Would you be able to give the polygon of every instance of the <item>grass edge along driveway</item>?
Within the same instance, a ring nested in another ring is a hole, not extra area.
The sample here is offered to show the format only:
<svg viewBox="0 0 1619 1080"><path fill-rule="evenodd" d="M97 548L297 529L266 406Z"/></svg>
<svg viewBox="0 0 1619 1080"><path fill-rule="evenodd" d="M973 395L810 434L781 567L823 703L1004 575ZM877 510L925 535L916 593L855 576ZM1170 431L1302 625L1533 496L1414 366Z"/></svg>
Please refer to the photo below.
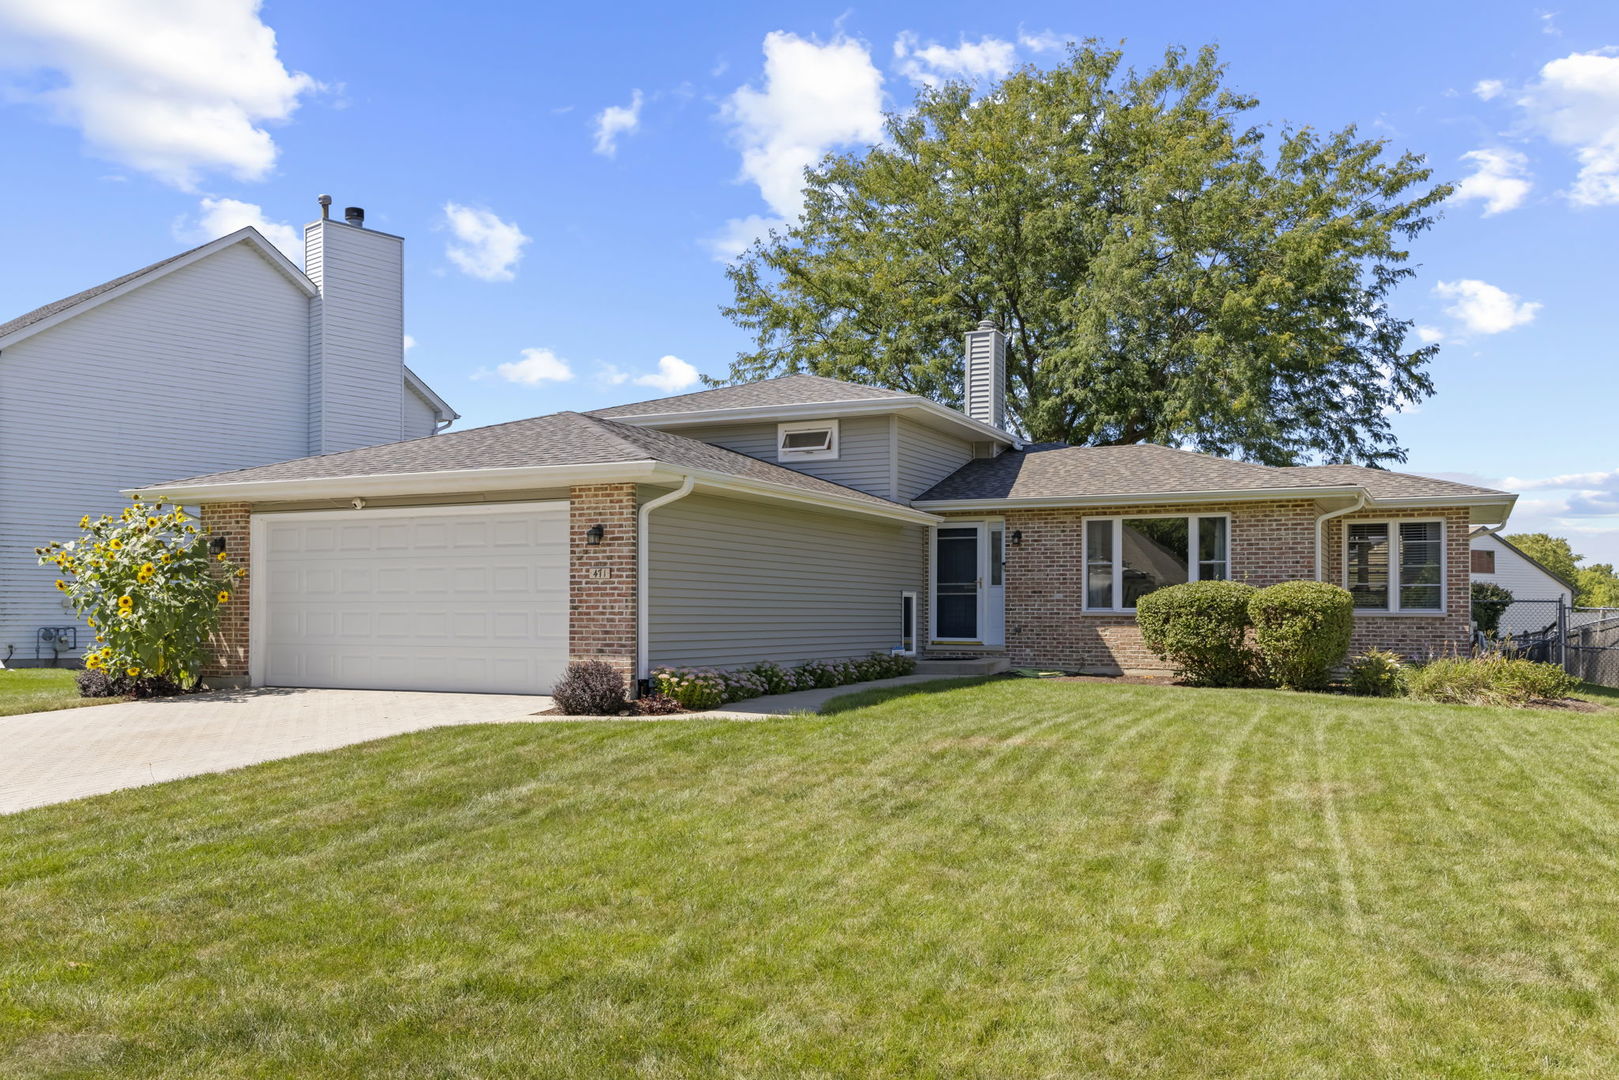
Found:
<svg viewBox="0 0 1619 1080"><path fill-rule="evenodd" d="M99 705L125 700L117 697L88 699L80 697L75 679L77 671L65 668L0 668L0 717Z"/></svg>
<svg viewBox="0 0 1619 1080"><path fill-rule="evenodd" d="M0 817L0 1076L47 1076L1092 1076L1123 1077L1610 1076L1619 1053L1619 713L1492 710L1251 691L997 680L944 691L862 695L830 715L759 722L564 723L443 729Z"/></svg>

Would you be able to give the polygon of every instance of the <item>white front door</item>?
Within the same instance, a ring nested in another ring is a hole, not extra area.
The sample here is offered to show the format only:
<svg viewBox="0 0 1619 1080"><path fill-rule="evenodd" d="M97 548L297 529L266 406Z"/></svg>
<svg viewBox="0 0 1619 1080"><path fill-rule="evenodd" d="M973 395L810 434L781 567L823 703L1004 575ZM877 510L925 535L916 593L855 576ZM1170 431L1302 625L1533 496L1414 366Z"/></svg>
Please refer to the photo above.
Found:
<svg viewBox="0 0 1619 1080"><path fill-rule="evenodd" d="M934 532L933 553L932 641L946 643L1004 645L1004 583L1003 579L1004 529L1000 522L971 522L938 527Z"/></svg>
<svg viewBox="0 0 1619 1080"><path fill-rule="evenodd" d="M568 503L549 503L273 514L255 516L251 668L254 685L545 694L566 665L568 644Z"/></svg>

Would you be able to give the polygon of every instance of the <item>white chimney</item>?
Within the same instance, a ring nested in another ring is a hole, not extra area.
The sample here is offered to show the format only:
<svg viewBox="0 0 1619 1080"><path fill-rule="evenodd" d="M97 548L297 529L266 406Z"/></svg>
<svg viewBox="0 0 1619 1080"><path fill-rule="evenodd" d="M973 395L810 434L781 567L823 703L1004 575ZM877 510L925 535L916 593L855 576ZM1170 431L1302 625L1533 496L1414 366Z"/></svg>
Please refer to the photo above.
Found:
<svg viewBox="0 0 1619 1080"><path fill-rule="evenodd" d="M310 454L324 454L394 441L400 437L403 354L402 238L363 228L364 211L347 207L345 223L328 218L329 198L322 196L322 219L305 226L305 273L320 290L310 308Z"/></svg>
<svg viewBox="0 0 1619 1080"><path fill-rule="evenodd" d="M963 411L971 418L1003 430L1005 426L1006 337L993 319L986 318L979 323L977 328L966 334L965 362L963 392Z"/></svg>

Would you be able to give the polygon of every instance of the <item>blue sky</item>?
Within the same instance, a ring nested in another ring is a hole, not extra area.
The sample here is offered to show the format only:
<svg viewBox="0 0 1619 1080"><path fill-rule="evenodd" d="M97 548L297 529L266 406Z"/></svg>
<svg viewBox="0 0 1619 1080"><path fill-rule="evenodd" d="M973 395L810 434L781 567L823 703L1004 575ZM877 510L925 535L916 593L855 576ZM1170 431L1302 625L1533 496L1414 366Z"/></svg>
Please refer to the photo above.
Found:
<svg viewBox="0 0 1619 1080"><path fill-rule="evenodd" d="M1427 156L1440 176L1466 185L1414 252L1421 271L1394 304L1444 346L1432 370L1438 394L1394 421L1412 470L1475 479L1524 493L1512 528L1560 532L1593 557L1619 561L1619 447L1615 253L1619 239L1619 9L1611 4L1370 3L1353 5L983 3L603 5L556 14L553 5L265 3L232 0L0 0L0 145L6 146L0 320L252 221L277 239L317 214L316 193L367 207L369 225L406 236L408 362L464 414L463 426L661 395L705 373L722 374L747 338L717 311L730 295L717 252L796 208L793 179L810 156L872 142L880 110L905 107L918 81L953 74L990 78L1013 63L1053 63L1065 38L1122 41L1133 62L1151 65L1168 45L1219 44L1233 85L1260 98L1259 119L1334 129L1347 125Z"/></svg>

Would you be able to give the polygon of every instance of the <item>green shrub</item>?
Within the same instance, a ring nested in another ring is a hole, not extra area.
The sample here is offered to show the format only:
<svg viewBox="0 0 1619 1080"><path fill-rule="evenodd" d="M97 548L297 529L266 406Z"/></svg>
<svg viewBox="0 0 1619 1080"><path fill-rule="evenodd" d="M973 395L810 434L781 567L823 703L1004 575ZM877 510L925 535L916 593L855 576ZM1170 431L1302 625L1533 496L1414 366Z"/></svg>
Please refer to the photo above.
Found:
<svg viewBox="0 0 1619 1080"><path fill-rule="evenodd" d="M1578 686L1577 681L1559 666L1493 654L1479 657L1453 657L1436 659L1410 670L1408 680L1410 695L1416 699L1446 703L1522 707L1539 700L1557 700L1568 696Z"/></svg>
<svg viewBox="0 0 1619 1080"><path fill-rule="evenodd" d="M736 670L676 668L658 669L651 674L654 692L672 699L685 709L700 710L716 708L727 703L767 694L777 694L819 688L831 688L852 683L912 674L917 662L911 657L875 652L859 660L814 660L795 667L787 668L773 662L762 662L749 668Z"/></svg>
<svg viewBox="0 0 1619 1080"><path fill-rule="evenodd" d="M1398 697L1407 694L1407 667L1400 655L1384 650L1372 650L1351 660L1349 668L1349 684L1353 693L1364 696L1381 697Z"/></svg>
<svg viewBox="0 0 1619 1080"><path fill-rule="evenodd" d="M1333 673L1347 655L1354 624L1352 595L1345 589L1325 582L1289 581L1258 590L1250 601L1249 612L1263 671L1278 685L1288 689L1313 690L1327 687Z"/></svg>
<svg viewBox="0 0 1619 1080"><path fill-rule="evenodd" d="M1141 597L1137 602L1137 620L1145 643L1152 652L1172 665L1181 678L1198 686L1247 686L1255 682L1257 657L1246 640L1250 624L1249 603L1258 591L1254 586L1232 581L1203 581L1162 588Z"/></svg>
<svg viewBox="0 0 1619 1080"><path fill-rule="evenodd" d="M1472 620L1481 632L1493 636L1498 629L1503 614L1514 601L1512 593L1502 586L1492 582L1474 582L1471 587Z"/></svg>

